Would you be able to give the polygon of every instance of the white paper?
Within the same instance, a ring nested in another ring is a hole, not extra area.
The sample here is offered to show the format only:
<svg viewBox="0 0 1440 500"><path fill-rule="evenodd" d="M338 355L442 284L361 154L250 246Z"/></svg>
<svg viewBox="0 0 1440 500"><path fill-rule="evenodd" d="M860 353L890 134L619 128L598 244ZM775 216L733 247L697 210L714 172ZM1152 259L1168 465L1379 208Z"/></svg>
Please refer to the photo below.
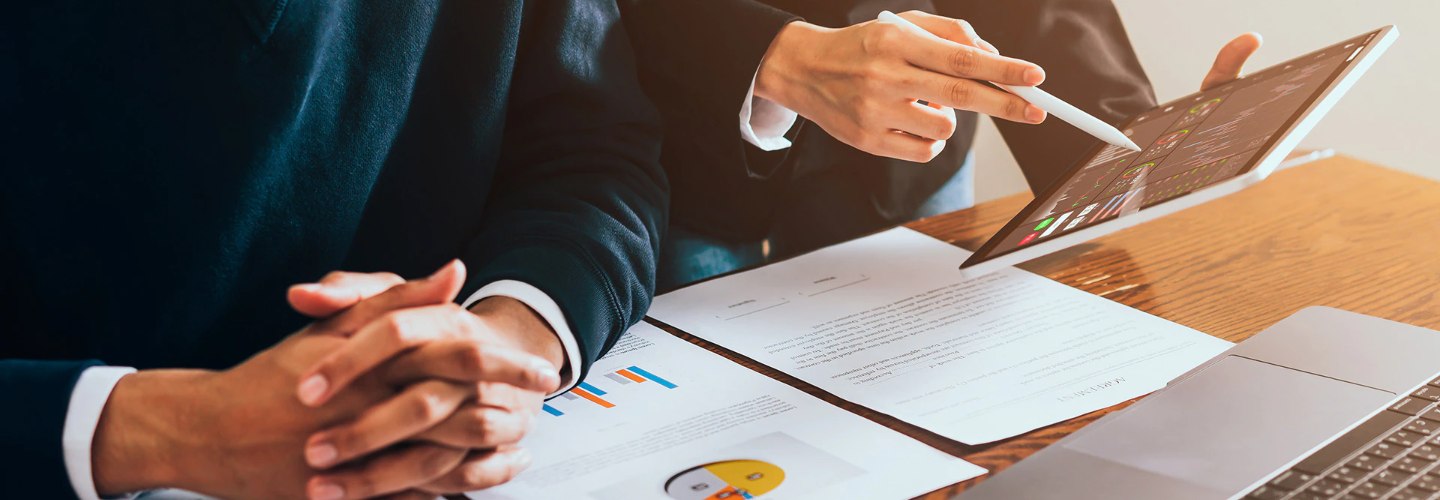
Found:
<svg viewBox="0 0 1440 500"><path fill-rule="evenodd" d="M1147 394L1229 347L1230 343L1013 267L967 282L957 269L970 252L908 229L897 228L743 273L688 287L657 297L649 315L847 399L964 443L977 444L1003 439Z"/></svg>
<svg viewBox="0 0 1440 500"><path fill-rule="evenodd" d="M984 474L985 470L786 385L643 323L631 329L607 356L597 360L579 391L612 406L582 397L551 399L523 444L535 457L531 467L506 485L468 494L475 499L703 499L729 484L746 489L758 499L908 498ZM713 473L701 466L742 460L743 473L726 475L723 464ZM681 474L672 490L685 494L667 495L666 484ZM636 375L644 382L635 382L625 375Z"/></svg>

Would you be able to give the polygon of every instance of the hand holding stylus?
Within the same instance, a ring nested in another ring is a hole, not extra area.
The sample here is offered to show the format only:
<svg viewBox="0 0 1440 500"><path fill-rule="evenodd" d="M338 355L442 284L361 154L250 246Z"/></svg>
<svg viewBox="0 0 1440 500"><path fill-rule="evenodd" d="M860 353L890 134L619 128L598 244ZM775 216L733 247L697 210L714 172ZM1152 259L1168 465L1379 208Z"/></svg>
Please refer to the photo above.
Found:
<svg viewBox="0 0 1440 500"><path fill-rule="evenodd" d="M873 154L919 162L929 161L941 152L956 126L955 109L967 110L1021 123L1041 123L1047 113L1020 98L984 83L988 81L1017 85L1036 85L1044 81L1045 71L1034 63L999 55L991 45L978 37L967 22L915 11L899 15L926 30L922 34L896 25L871 21L840 29L830 29L802 22L792 22L779 32L763 59L755 83L756 96L779 104L807 118L844 143ZM933 105L918 104L921 99Z"/></svg>

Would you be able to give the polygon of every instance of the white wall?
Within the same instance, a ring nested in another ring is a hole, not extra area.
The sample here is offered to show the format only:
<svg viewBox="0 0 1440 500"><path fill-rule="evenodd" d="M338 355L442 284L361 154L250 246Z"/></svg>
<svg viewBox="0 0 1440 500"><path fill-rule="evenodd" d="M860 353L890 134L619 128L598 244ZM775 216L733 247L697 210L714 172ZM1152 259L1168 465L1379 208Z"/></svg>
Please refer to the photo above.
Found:
<svg viewBox="0 0 1440 500"><path fill-rule="evenodd" d="M1440 162L1433 151L1440 149L1440 2L1427 0L1211 0L1204 2L1182 2L1174 0L1114 0L1127 26L1130 37L1161 102L1196 91L1218 48L1236 34L1254 30L1264 36L1264 46L1247 67L1258 69L1389 23L1399 25L1401 37L1303 142L1301 148L1327 148L1386 166L1440 180ZM1026 190L1024 180L997 131L983 119L977 147L977 199L982 201Z"/></svg>

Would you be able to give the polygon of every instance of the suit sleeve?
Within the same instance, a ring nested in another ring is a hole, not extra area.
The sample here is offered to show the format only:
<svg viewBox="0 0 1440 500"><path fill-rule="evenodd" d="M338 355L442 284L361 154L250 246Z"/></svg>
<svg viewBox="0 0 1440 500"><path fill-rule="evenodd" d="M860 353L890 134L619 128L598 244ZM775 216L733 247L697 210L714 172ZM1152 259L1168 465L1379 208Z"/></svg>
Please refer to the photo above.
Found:
<svg viewBox="0 0 1440 500"><path fill-rule="evenodd" d="M1012 0L1003 2L964 2L961 11L941 13L970 20L981 37L1000 48L1001 54L1034 62L1046 69L1047 79L1042 86L1045 90L1113 125L1156 105L1152 88L1131 46L1119 15L1110 0ZM1033 192L1038 192L1060 177L1097 140L1066 123L1052 117L1039 126L994 120L1021 168Z"/></svg>
<svg viewBox="0 0 1440 500"><path fill-rule="evenodd" d="M0 491L4 491L7 498L62 498L74 495L65 465L62 444L63 431L71 394L80 375L87 368L99 365L97 361L49 361L0 359L0 409L0 450L4 450L7 465L0 468Z"/></svg>
<svg viewBox="0 0 1440 500"><path fill-rule="evenodd" d="M664 117L665 127L663 161L675 194L675 223L732 237L759 238L774 206L775 195L788 177L784 167L790 150L764 151L745 141L737 128L738 114L762 59L778 31L799 16L754 0L620 0L622 18L635 49L641 83ZM793 140L797 127L789 135Z"/></svg>
<svg viewBox="0 0 1440 500"><path fill-rule="evenodd" d="M571 0L527 4L517 55L500 165L479 232L463 253L472 264L471 287L511 278L538 288L559 304L579 344L583 360L581 374L630 326L642 319L653 295L660 231L665 227L668 204L667 182L658 161L660 137L657 116L636 83L631 50L613 1Z"/></svg>
<svg viewBox="0 0 1440 500"><path fill-rule="evenodd" d="M623 19L635 46L640 72L649 92L659 105L667 123L692 118L715 124L713 142L728 146L729 156L714 161L732 166L745 165L757 176L768 176L774 169L774 161L762 161L747 166L740 137L734 124L762 59L779 30L799 17L754 0L620 0Z"/></svg>

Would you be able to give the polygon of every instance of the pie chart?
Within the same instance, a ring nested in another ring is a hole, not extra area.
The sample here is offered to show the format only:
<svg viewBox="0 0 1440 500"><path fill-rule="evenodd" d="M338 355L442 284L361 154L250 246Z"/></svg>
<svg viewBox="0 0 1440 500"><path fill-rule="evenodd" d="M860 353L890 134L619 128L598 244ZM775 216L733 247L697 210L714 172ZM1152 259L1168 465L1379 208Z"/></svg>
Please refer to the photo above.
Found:
<svg viewBox="0 0 1440 500"><path fill-rule="evenodd" d="M676 500L735 500L759 498L777 488L785 479L785 472L780 467L768 462L757 460L742 459L715 462L688 469L673 476L665 485L666 494Z"/></svg>

